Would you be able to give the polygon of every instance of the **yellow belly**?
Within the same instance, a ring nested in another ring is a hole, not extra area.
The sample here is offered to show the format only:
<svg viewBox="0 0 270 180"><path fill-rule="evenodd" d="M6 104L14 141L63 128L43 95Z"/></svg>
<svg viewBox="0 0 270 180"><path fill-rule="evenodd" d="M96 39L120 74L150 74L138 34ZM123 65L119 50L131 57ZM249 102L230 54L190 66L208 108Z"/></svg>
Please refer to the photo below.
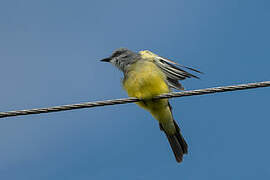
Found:
<svg viewBox="0 0 270 180"><path fill-rule="evenodd" d="M129 72L127 76L123 82L123 86L124 88L127 92L129 96L146 99L150 99L154 96L161 95L159 94L167 93L170 91L168 86L165 81L165 77L163 73L154 63L146 61L141 61L143 62L138 62L132 65L131 66Z"/></svg>
<svg viewBox="0 0 270 180"><path fill-rule="evenodd" d="M163 73L154 63L145 61L135 63L131 66L129 71L123 82L123 87L127 92L129 96L134 97L140 98L146 101L136 103L143 108L151 112L155 119L156 119L161 123L171 122L173 121L170 109L168 105L168 99L155 100L151 100L152 97L162 94L170 92L170 90L165 80L166 77Z"/></svg>

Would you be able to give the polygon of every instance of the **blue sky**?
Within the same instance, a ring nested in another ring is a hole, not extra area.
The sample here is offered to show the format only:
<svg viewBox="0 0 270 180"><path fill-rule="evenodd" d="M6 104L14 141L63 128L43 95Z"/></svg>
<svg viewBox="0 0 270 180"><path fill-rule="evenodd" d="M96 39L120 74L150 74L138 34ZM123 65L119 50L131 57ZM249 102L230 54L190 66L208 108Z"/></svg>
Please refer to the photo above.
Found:
<svg viewBox="0 0 270 180"><path fill-rule="evenodd" d="M182 82L186 89L195 89L259 81L269 80L270 53L269 49L270 35L270 2L265 0L216 0L135 1L119 0L113 1L91 0L67 1L5 0L0 2L0 80L1 84L0 103L0 111L33 108L98 100L127 97L121 86L122 73L109 64L100 63L99 59L106 57L116 48L125 47L135 51L147 49L182 64L196 68L204 72L200 80L190 79ZM172 99L173 112L189 145L189 153L181 164L176 163L165 136L159 130L158 123L145 111L132 104L103 107L47 114L0 119L0 178L11 180L29 180L36 179L43 180L96 179L100 180L117 179L165 179L180 178L185 180L202 179L270 179L269 106L269 87L260 89L201 96Z"/></svg>

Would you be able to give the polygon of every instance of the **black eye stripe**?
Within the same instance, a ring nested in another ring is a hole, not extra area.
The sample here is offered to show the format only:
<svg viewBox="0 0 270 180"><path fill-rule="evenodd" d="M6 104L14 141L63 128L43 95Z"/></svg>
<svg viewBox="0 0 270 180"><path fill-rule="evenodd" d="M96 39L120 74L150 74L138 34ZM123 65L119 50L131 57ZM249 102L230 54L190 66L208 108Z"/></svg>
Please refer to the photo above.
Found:
<svg viewBox="0 0 270 180"><path fill-rule="evenodd" d="M127 54L123 56L122 57L122 58L126 58L130 56Z"/></svg>
<svg viewBox="0 0 270 180"><path fill-rule="evenodd" d="M116 57L122 54L122 52L115 52L112 56L112 58Z"/></svg>

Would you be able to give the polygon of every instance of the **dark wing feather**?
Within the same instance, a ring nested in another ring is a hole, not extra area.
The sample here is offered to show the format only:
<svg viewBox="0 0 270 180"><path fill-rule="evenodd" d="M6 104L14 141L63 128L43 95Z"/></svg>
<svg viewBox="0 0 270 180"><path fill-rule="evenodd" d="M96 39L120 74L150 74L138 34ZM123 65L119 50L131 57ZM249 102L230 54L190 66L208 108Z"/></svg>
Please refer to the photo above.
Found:
<svg viewBox="0 0 270 180"><path fill-rule="evenodd" d="M202 73L201 72L195 69L178 64L170 60L157 56L154 61L157 66L163 71L167 78L167 81L170 88L174 88L176 89L183 90L184 89L182 85L177 81L182 80L183 80L187 78L195 78L199 79L200 78L180 68L181 67L184 68L185 68L198 73ZM180 67L176 67L179 66L181 66Z"/></svg>
<svg viewBox="0 0 270 180"><path fill-rule="evenodd" d="M180 90L184 90L184 86L183 88L182 84L179 83L178 80L172 79L168 77L167 78L168 84L170 88L179 89Z"/></svg>

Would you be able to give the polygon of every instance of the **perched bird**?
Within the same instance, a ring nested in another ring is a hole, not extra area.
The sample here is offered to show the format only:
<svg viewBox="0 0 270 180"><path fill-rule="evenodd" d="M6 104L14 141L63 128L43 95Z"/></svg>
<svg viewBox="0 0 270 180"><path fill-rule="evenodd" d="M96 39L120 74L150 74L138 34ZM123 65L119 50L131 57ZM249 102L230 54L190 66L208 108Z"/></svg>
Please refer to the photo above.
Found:
<svg viewBox="0 0 270 180"><path fill-rule="evenodd" d="M184 89L182 85L177 81L192 77L197 79L198 77L180 68L185 68L194 72L201 73L200 71L176 63L168 59L159 56L147 50L141 51L137 53L125 48L119 48L113 52L113 53L110 57L100 60L104 62L109 62L114 65L124 73L123 86L130 97L135 97L144 100L136 103L141 107L150 112L154 118L158 120L160 128L166 135L175 156L176 161L180 163L183 158L183 154L187 154L188 150L188 146L185 140L181 134L180 129L173 117L172 113L172 109L169 103L168 99L153 100L152 98L158 95L170 92L172 88L180 90Z"/></svg>

